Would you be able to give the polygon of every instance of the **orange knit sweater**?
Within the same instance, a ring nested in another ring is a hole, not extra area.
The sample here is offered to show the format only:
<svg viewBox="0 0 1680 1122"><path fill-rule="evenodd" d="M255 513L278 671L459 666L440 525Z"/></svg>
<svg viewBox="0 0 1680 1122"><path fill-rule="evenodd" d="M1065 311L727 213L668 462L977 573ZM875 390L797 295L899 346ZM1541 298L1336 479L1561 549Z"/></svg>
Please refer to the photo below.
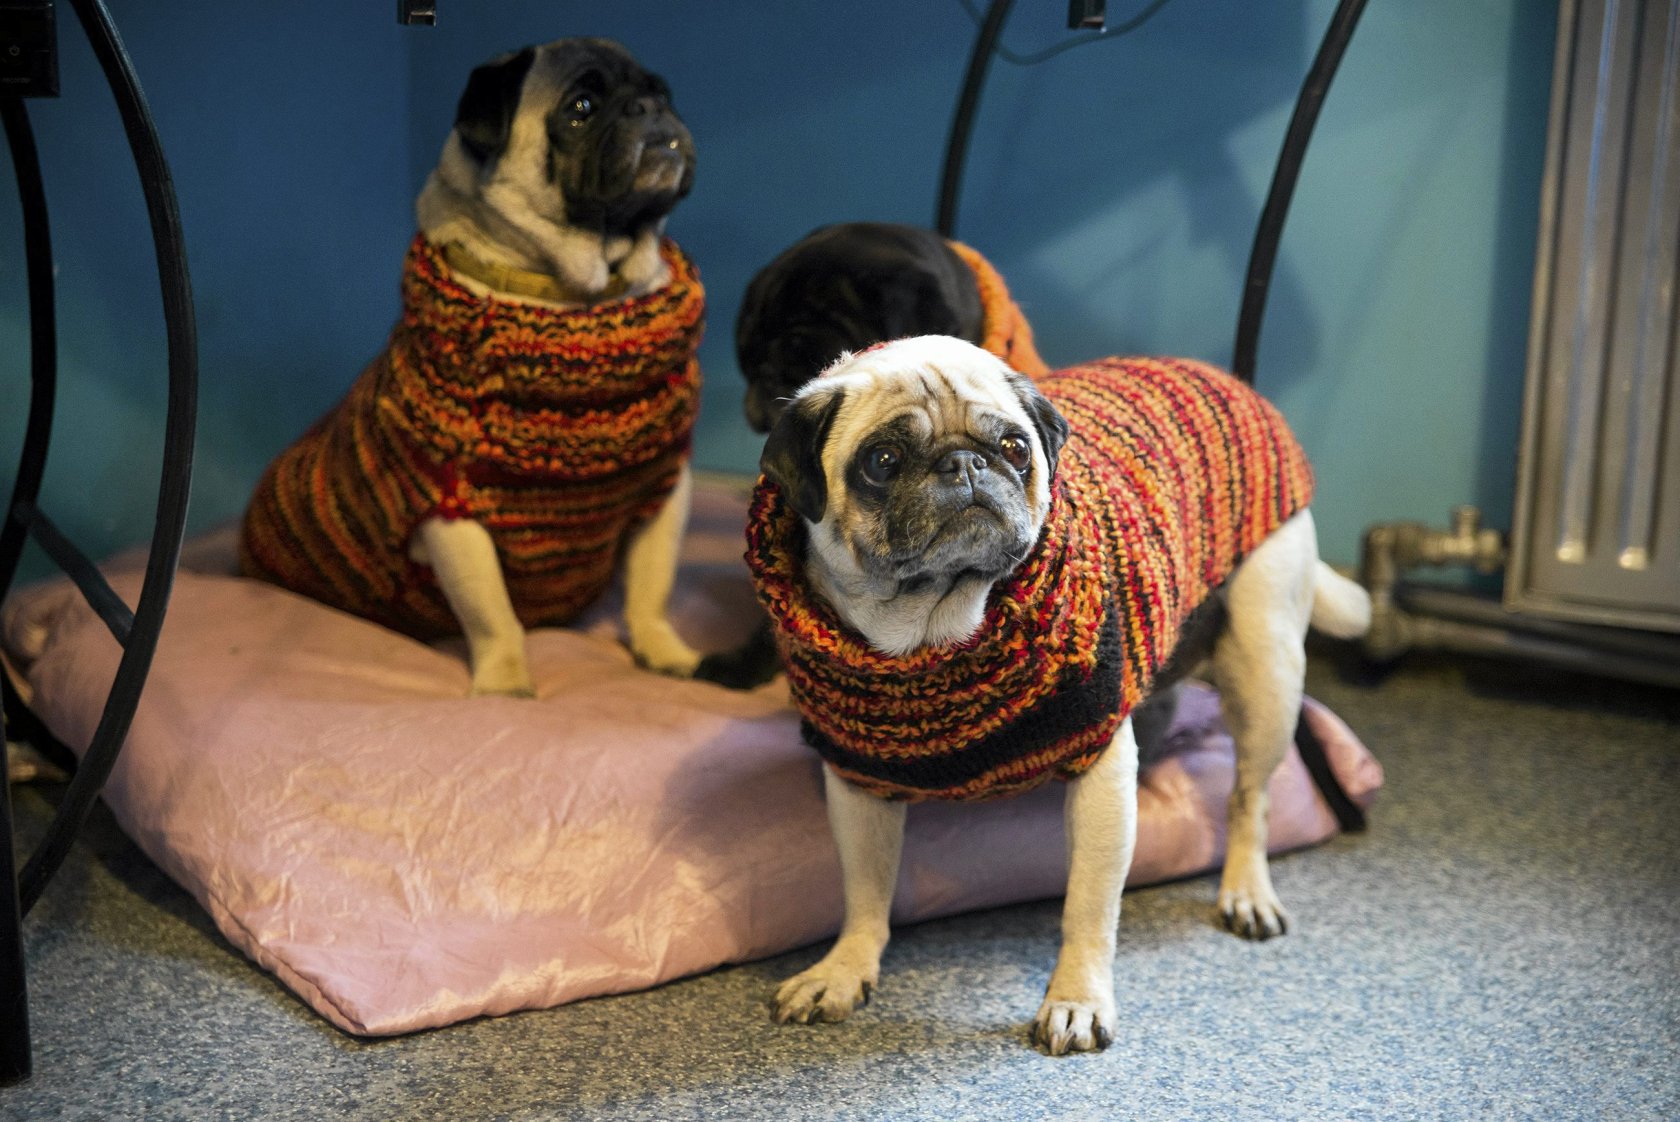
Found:
<svg viewBox="0 0 1680 1122"><path fill-rule="evenodd" d="M962 243L947 240L947 244L974 274L981 302L983 318L982 337L976 344L1000 358L1017 371L1035 379L1049 372L1049 368L1036 350L1030 323L1011 296L1001 275L979 252Z"/></svg>
<svg viewBox="0 0 1680 1122"><path fill-rule="evenodd" d="M772 621L806 739L841 776L881 796L905 799L991 797L1079 773L1094 763L1172 652L1186 617L1229 577L1243 557L1309 501L1313 480L1304 455L1275 409L1246 386L1214 368L1183 360L1111 359L1044 375L1037 382L1067 418L1071 431L1053 481L1051 508L1039 544L1015 575L994 587L983 623L970 643L954 648L925 648L897 658L873 649L812 592L803 575L805 528L771 482L760 480L749 517L747 562Z"/></svg>
<svg viewBox="0 0 1680 1122"><path fill-rule="evenodd" d="M472 293L453 279L438 249L417 235L404 262L402 316L386 348L354 383L346 399L269 465L247 510L240 539L243 571L420 638L460 631L428 568L408 560L409 539L428 517L471 517L490 529L516 613L526 626L567 622L598 597L612 579L622 543L633 526L655 513L669 494L687 454L699 400L703 291L693 265L672 242L661 247L673 277L667 286L644 296L578 309L557 309Z"/></svg>

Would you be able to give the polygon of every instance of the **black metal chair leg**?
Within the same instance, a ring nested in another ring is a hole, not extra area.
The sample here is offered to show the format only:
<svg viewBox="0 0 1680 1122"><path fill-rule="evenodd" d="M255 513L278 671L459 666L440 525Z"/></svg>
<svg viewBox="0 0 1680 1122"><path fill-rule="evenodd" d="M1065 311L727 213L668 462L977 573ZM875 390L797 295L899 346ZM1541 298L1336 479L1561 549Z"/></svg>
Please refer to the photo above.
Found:
<svg viewBox="0 0 1680 1122"><path fill-rule="evenodd" d="M31 1072L31 1048L20 912L17 891L9 787L9 781L0 788L0 1087L28 1078ZM5 713L0 709L0 745L5 741Z"/></svg>
<svg viewBox="0 0 1680 1122"><path fill-rule="evenodd" d="M112 91L139 174L152 231L165 317L169 378L162 475L151 547L137 604L131 616L91 564L57 534L35 502L50 426L56 371L52 302L52 266L44 194L27 117L18 97L0 97L0 108L19 181L31 297L32 393L29 424L16 486L0 530L0 598L8 591L25 535L31 535L74 577L93 605L121 608L116 612L102 611L123 651L101 719L51 824L20 873L16 874L8 790L0 805L0 989L0 1084L26 1078L31 1065L20 923L63 860L117 758L139 700L161 630L183 538L191 474L197 379L196 329L178 208L167 163L133 69L102 0L70 0Z"/></svg>
<svg viewBox="0 0 1680 1122"><path fill-rule="evenodd" d="M190 485L198 372L196 328L179 215L172 179L150 114L130 62L101 0L71 0L113 93L139 174L151 224L164 308L169 371L168 409L164 438L164 462L152 542L133 621L104 712L51 825L22 871L19 890L22 909L27 913L64 857L115 763L139 699L163 623L183 538Z"/></svg>

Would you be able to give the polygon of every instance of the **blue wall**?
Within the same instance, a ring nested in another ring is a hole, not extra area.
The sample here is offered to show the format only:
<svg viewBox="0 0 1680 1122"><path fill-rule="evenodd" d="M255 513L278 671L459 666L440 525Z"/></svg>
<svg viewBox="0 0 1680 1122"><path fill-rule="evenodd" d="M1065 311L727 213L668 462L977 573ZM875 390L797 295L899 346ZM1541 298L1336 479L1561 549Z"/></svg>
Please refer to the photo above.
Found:
<svg viewBox="0 0 1680 1122"><path fill-rule="evenodd" d="M544 0L441 0L438 28L399 28L387 2L266 4L110 2L151 101L179 189L199 312L203 386L192 526L200 529L236 516L266 460L335 400L384 338L396 308L396 270L412 227L412 198L442 143L465 72L499 50L570 33L621 39L670 80L701 152L697 187L670 227L699 262L711 297L697 460L703 468L750 471L758 444L741 420L731 338L740 291L759 264L817 224L856 217L931 223L945 132L975 28L958 2L765 5L742 0L571 6ZM1545 0L1414 0L1370 5L1324 111L1287 230L1262 341L1259 381L1295 424L1319 467L1318 517L1327 557L1352 562L1365 524L1409 516L1439 522L1456 502L1480 502L1495 526L1508 523L1555 16ZM1293 98L1334 5L1332 0L1176 0L1134 35L1075 49L1039 66L993 65L965 180L959 232L997 262L1029 313L1052 362L1117 352L1181 353L1228 363L1243 265ZM65 97L31 105L46 167L59 267L64 390L44 504L95 555L145 539L151 524L161 423L163 338L143 209L112 106L71 14L61 5ZM28 377L20 236L14 219L0 232L0 484L9 487ZM1004 39L1022 52L1062 40L1063 3L1020 3ZM10 176L0 176L0 214L17 214ZM1143 7L1142 0L1110 0L1111 23Z"/></svg>

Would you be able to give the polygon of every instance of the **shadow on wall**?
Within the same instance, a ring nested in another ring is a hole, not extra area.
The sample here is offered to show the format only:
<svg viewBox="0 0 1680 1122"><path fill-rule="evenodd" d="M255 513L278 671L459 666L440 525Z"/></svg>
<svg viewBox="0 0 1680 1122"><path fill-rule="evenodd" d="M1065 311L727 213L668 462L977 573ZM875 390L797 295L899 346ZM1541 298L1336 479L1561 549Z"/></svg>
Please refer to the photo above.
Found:
<svg viewBox="0 0 1680 1122"><path fill-rule="evenodd" d="M1533 119L1513 113L1505 117L1499 148L1494 261L1487 292L1492 311L1483 362L1486 378L1482 387L1480 415L1481 423L1475 473L1463 502L1471 502L1482 511L1486 525L1508 532L1512 527L1516 473L1533 291L1531 283L1517 283L1533 277L1537 247L1538 211L1547 137L1545 127L1536 128ZM1506 73L1506 104L1548 107L1552 66L1524 65L1528 60L1549 59L1556 36L1556 11L1536 12L1531 5L1511 27ZM1444 526L1447 510L1430 522Z"/></svg>

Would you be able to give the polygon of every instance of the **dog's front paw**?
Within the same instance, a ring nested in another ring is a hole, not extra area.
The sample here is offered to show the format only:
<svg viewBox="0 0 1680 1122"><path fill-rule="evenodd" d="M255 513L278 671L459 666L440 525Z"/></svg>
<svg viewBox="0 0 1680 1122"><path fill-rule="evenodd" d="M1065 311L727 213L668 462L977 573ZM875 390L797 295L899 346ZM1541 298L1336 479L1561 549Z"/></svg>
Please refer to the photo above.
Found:
<svg viewBox="0 0 1680 1122"><path fill-rule="evenodd" d="M471 696L502 696L524 698L535 698L535 691L522 650L516 655L485 657L474 661L471 688Z"/></svg>
<svg viewBox="0 0 1680 1122"><path fill-rule="evenodd" d="M1102 1050L1112 1042L1116 1015L1112 997L1103 1002L1093 1001L1053 1000L1047 996L1032 1024L1031 1037L1033 1044L1053 1056Z"/></svg>
<svg viewBox="0 0 1680 1122"><path fill-rule="evenodd" d="M1116 1021L1112 966L1103 960L1091 961L1064 948L1031 1029L1032 1043L1054 1056L1105 1049L1112 1042Z"/></svg>
<svg viewBox="0 0 1680 1122"><path fill-rule="evenodd" d="M659 619L629 626L629 643L632 654L640 666L656 672L677 677L692 677L701 661L701 655L682 640L667 620Z"/></svg>
<svg viewBox="0 0 1680 1122"><path fill-rule="evenodd" d="M670 278L670 269L660 252L660 238L651 231L638 239L630 254L617 266L616 272L631 292L647 292L663 286Z"/></svg>
<svg viewBox="0 0 1680 1122"><path fill-rule="evenodd" d="M1226 928L1239 936L1257 940L1264 940L1284 934L1288 930L1289 918L1267 876L1243 878L1232 874L1229 867L1222 880L1218 898L1218 908Z"/></svg>
<svg viewBox="0 0 1680 1122"><path fill-rule="evenodd" d="M1269 939L1289 931L1289 915L1272 885L1272 873L1263 852L1254 857L1255 850L1240 851L1225 859L1225 872L1220 872L1220 916L1225 922L1225 928L1246 939Z"/></svg>
<svg viewBox="0 0 1680 1122"><path fill-rule="evenodd" d="M878 977L878 962L866 961L837 948L814 966L782 983L772 1002L772 1016L778 1024L844 1021L858 1005L867 1004Z"/></svg>

